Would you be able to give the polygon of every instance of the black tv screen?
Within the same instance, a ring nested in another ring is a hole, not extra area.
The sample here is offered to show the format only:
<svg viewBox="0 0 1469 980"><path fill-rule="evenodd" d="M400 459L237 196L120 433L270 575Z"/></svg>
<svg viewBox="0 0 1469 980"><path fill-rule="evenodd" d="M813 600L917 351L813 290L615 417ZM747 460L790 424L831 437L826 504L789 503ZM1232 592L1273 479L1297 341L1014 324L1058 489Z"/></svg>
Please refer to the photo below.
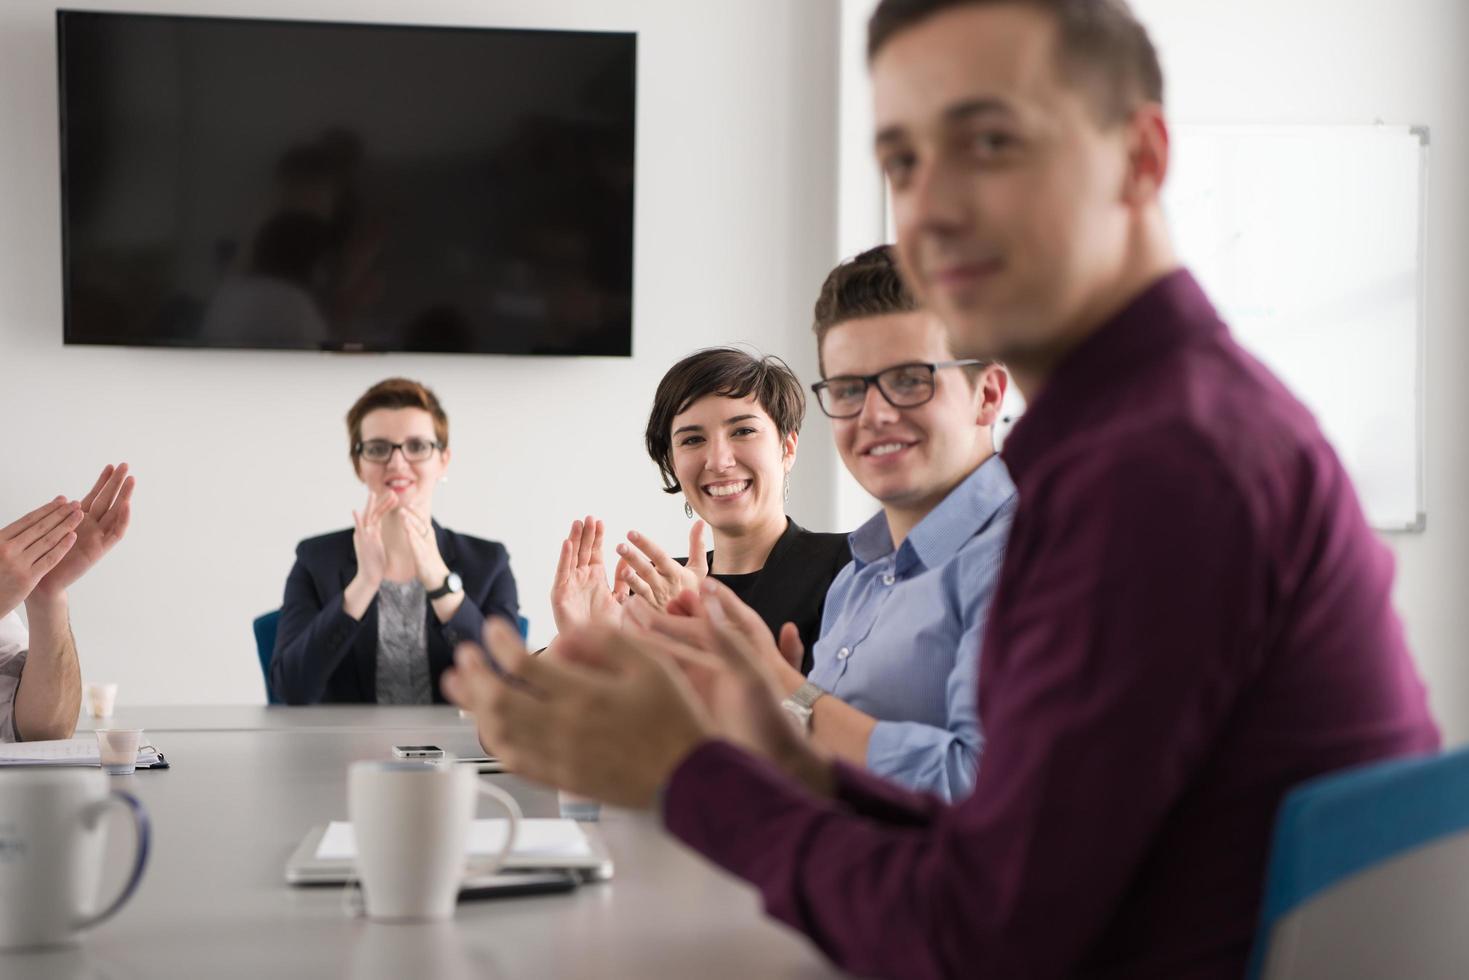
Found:
<svg viewBox="0 0 1469 980"><path fill-rule="evenodd" d="M194 347L622 355L631 354L636 35L623 33L423 27L58 11L66 343Z"/></svg>

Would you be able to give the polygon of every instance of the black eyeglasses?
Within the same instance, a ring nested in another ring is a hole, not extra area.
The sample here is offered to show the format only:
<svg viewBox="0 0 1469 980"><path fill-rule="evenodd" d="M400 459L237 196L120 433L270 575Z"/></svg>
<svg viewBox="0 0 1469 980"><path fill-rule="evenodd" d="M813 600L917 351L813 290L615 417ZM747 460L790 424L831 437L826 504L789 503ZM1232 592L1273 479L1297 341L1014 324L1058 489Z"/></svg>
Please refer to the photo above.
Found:
<svg viewBox="0 0 1469 980"><path fill-rule="evenodd" d="M895 408L917 407L933 399L935 392L935 374L940 368L978 366L987 362L975 359L962 359L933 363L910 363L893 366L875 374L862 376L844 375L825 379L810 386L823 413L832 418L843 419L856 417L863 410L869 385L875 384L882 397Z"/></svg>
<svg viewBox="0 0 1469 980"><path fill-rule="evenodd" d="M427 461L435 452L443 447L441 443L414 437L400 444L381 439L376 439L359 442L353 447L353 452L363 460L376 463L385 463L389 461L394 451L401 451L405 461L413 463Z"/></svg>

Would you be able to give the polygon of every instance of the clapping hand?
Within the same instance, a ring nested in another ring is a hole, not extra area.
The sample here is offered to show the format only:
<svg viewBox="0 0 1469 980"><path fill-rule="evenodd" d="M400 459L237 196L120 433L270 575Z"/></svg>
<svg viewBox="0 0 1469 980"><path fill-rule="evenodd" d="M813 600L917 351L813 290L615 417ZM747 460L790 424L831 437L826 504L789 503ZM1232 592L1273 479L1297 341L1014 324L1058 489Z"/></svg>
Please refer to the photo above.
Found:
<svg viewBox="0 0 1469 980"><path fill-rule="evenodd" d="M85 516L79 504L58 497L0 530L0 616L6 615L21 604L31 593L39 581L59 564L75 545L78 537L74 532Z"/></svg>
<svg viewBox="0 0 1469 980"><path fill-rule="evenodd" d="M619 583L658 609L665 609L676 596L685 591L697 591L708 573L708 563L703 541L705 523L700 520L691 525L687 565L680 565L655 543L637 531L628 532L629 544L618 544L619 564Z"/></svg>
<svg viewBox="0 0 1469 980"><path fill-rule="evenodd" d="M491 750L517 775L616 805L649 808L680 761L711 734L708 717L682 674L662 658L646 651L625 632L601 625L571 629L559 635L555 648L540 656L530 656L514 627L492 616L486 621L485 647L493 651L498 668L490 666L482 650L470 643L458 646L455 666L443 674L442 688L449 701L474 714L481 745Z"/></svg>
<svg viewBox="0 0 1469 980"><path fill-rule="evenodd" d="M719 661L718 651L722 648L717 622L709 610L717 603L729 626L740 638L740 646L761 681L776 702L800 685L805 679L792 663L799 664L803 650L795 624L785 623L778 642L759 615L725 586L708 578L698 593L685 592L676 597L666 610L658 610L638 597L627 603L628 628L635 633L658 636L674 642L686 651L698 650ZM727 712L710 699L719 692L701 677L701 664L706 667L709 661L686 656L679 658L683 666L695 669L689 675L708 708L720 719L727 719Z"/></svg>
<svg viewBox="0 0 1469 980"><path fill-rule="evenodd" d="M433 591L443 584L450 571L439 550L436 537L433 532L432 522L409 507L401 506L397 511L409 549L413 556L417 577L426 590Z"/></svg>
<svg viewBox="0 0 1469 980"><path fill-rule="evenodd" d="M551 592L552 611L558 632L598 623L617 625L621 619L621 600L609 586L602 554L604 541L604 522L588 514L585 521L573 521L567 538L563 541Z"/></svg>
<svg viewBox="0 0 1469 980"><path fill-rule="evenodd" d="M779 702L795 680L797 687L802 679L788 661L800 658L800 642L794 624L785 623L778 646L759 614L742 602L723 584L708 578L697 593L682 593L666 612L655 610L635 598L628 605L629 635L639 646L678 665L708 712L718 735L772 761L819 792L827 792L830 775L824 759L807 743Z"/></svg>
<svg viewBox="0 0 1469 980"><path fill-rule="evenodd" d="M93 487L80 502L81 520L75 525L75 543L65 555L36 585L36 592L47 597L57 597L89 570L124 537L130 521L130 501L136 480L129 475L127 463L105 466Z"/></svg>
<svg viewBox="0 0 1469 980"><path fill-rule="evenodd" d="M357 563L357 576L375 592L386 574L386 553L382 533L382 518L399 504L396 495L388 491L379 495L370 494L363 512L353 511L354 530L353 545Z"/></svg>

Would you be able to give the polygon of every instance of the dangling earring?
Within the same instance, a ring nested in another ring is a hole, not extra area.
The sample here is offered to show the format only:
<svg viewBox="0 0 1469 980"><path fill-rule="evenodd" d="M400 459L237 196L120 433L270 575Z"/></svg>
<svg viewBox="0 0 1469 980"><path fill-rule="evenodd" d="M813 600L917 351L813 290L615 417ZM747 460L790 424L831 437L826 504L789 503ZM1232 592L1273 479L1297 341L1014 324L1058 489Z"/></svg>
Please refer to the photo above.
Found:
<svg viewBox="0 0 1469 980"><path fill-rule="evenodd" d="M790 484L789 471L784 476L784 489L783 494L785 502L788 503L790 494Z"/></svg>
<svg viewBox="0 0 1469 980"><path fill-rule="evenodd" d="M690 503L686 500L684 507L684 511L688 519L694 519L694 512Z"/></svg>

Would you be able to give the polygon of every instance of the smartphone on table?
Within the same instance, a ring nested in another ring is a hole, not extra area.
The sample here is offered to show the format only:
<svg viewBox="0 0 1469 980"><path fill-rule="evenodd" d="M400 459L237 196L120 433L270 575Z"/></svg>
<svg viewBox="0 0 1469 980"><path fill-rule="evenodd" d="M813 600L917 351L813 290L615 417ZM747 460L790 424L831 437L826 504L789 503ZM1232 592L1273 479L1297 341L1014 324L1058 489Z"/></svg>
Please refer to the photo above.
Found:
<svg viewBox="0 0 1469 980"><path fill-rule="evenodd" d="M445 754L443 749L435 745L395 745L392 750L394 758L401 759L428 760L442 760Z"/></svg>

